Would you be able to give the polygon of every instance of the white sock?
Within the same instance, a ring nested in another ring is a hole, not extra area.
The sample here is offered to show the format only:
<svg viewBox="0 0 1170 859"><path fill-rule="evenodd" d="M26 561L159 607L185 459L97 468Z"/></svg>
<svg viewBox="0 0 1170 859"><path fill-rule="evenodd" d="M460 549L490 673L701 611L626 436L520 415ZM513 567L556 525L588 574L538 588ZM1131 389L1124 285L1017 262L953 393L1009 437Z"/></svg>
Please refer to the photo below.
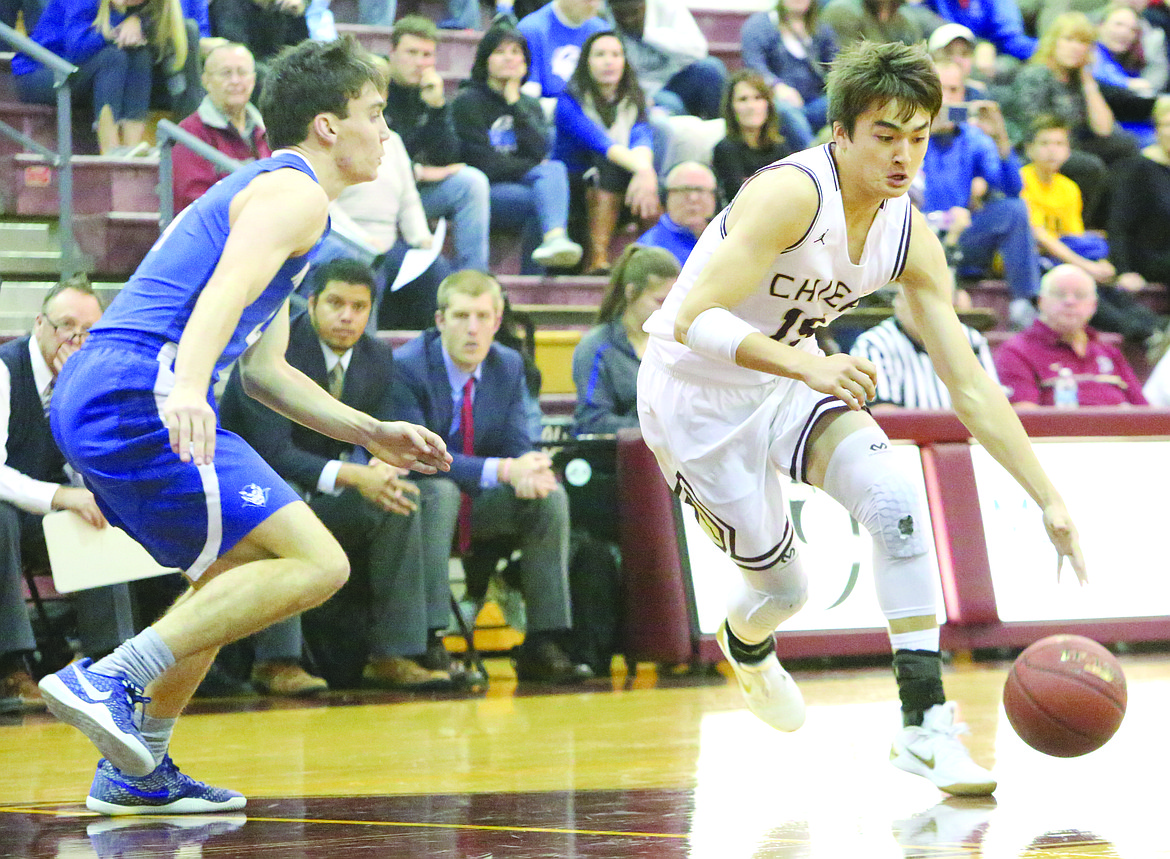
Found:
<svg viewBox="0 0 1170 859"><path fill-rule="evenodd" d="M899 650L920 650L934 652L940 652L940 632L939 627L935 626L929 629L900 633L888 633L892 649L895 653Z"/></svg>

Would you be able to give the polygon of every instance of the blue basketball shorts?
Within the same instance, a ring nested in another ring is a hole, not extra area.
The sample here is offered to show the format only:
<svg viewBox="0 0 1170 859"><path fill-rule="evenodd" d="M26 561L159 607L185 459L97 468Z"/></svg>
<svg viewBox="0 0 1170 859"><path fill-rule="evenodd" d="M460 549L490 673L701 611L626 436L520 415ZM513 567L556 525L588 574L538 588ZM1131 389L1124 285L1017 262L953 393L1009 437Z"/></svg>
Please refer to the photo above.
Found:
<svg viewBox="0 0 1170 859"><path fill-rule="evenodd" d="M182 462L172 450L160 410L174 383L173 366L177 344L104 331L91 337L85 347L68 360L53 391L51 425L57 444L72 467L83 476L107 519L139 541L160 564L181 569L194 581L209 566L276 511L301 498L241 437L218 427L213 462L202 466Z"/></svg>

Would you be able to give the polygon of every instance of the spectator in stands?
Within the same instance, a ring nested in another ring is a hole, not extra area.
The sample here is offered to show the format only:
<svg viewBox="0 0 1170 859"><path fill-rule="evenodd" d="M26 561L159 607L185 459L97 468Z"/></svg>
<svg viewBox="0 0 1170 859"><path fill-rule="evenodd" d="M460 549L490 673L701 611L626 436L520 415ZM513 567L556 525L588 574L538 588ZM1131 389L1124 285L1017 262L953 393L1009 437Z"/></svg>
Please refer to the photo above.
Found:
<svg viewBox="0 0 1170 859"><path fill-rule="evenodd" d="M680 271L680 265L669 251L634 243L628 246L616 263L598 313L595 327L585 334L574 350L572 364L573 378L577 394L574 431L576 435L616 433L618 429L639 426L636 402L638 369L649 339L642 326L651 313L660 307Z"/></svg>
<svg viewBox="0 0 1170 859"><path fill-rule="evenodd" d="M446 629L449 611L447 574L424 580L416 485L402 478L398 469L289 420L245 395L237 367L232 374L220 408L224 427L242 435L286 481L297 488L349 556L353 580L368 586L371 597L369 623L371 652L362 674L364 682L377 687L414 689L451 687L448 667L425 668L428 649L441 660L439 634ZM374 293L374 273L357 261L338 259L316 270L307 313L292 320L286 354L289 364L348 405L382 421L392 413L394 361L390 346L365 333ZM252 681L261 684L274 668L305 674L298 664L301 647L298 617L255 636L259 664ZM264 660L260 646L273 637L289 639L287 625L293 624L292 644L275 660ZM356 617L353 633L366 625Z"/></svg>
<svg viewBox="0 0 1170 859"><path fill-rule="evenodd" d="M452 113L460 141L462 159L485 174L491 184L491 210L494 225L531 234L530 224L537 227L541 241L531 253L531 263L553 269L573 267L581 260L582 248L566 236L569 189L565 164L551 159L548 127L539 100L520 91L528 76L529 52L523 35L508 26L493 26L479 43L471 72L471 83L453 100Z"/></svg>
<svg viewBox="0 0 1170 859"><path fill-rule="evenodd" d="M254 59L246 46L236 43L225 42L211 50L204 61L202 82L207 93L197 111L181 121L179 126L237 162L245 163L271 154L260 112L251 101L256 79ZM174 213L178 213L197 199L229 171L223 170L181 144L176 144L172 152L174 197Z"/></svg>
<svg viewBox="0 0 1170 859"><path fill-rule="evenodd" d="M943 106L933 122L927 152L919 175L924 183L922 209L929 223L937 229L948 252L956 252L959 274L969 277L985 276L997 251L1002 255L1006 279L1011 292L1010 317L1014 327L1025 328L1035 316L1033 301L1039 290L1039 261L1026 205L1019 195L1022 189L1019 160L1013 150L999 105L989 99L966 103L966 81L960 64L946 60L935 61L942 88Z"/></svg>
<svg viewBox="0 0 1170 859"><path fill-rule="evenodd" d="M827 99L825 95L824 76L837 51L836 38L831 28L820 19L819 5L813 0L779 0L774 10L755 13L746 19L740 31L744 66L761 73L781 109L799 109L809 127L810 137L827 124Z"/></svg>
<svg viewBox="0 0 1170 859"><path fill-rule="evenodd" d="M725 121L726 135L714 148L712 163L723 205L729 203L747 178L764 167L791 154L794 150L780 133L779 119L771 90L762 74L749 69L742 69L732 73L724 92L722 104L722 114Z"/></svg>
<svg viewBox="0 0 1170 859"><path fill-rule="evenodd" d="M458 527L459 550L466 553L473 539L514 535L519 541L521 585L526 605L527 636L515 659L518 679L570 684L593 676L587 666L574 665L564 653L571 622L567 567L569 536L568 500L551 467L551 459L534 448L524 422L524 365L519 353L493 342L503 311L503 293L494 277L479 272L462 271L448 277L440 287L436 326L396 351L397 374L393 388L397 417L416 420L443 436L454 459L448 476L419 480L422 515L424 564L428 581L447 574L450 549Z"/></svg>
<svg viewBox="0 0 1170 859"><path fill-rule="evenodd" d="M435 297L439 284L452 270L449 261L441 254L410 282L392 290L407 253L413 248L428 249L434 244L423 203L416 185L410 159L399 135L392 130L383 144L383 154L375 180L346 187L330 207L331 231L314 253L314 265L322 265L340 256L355 259L373 267L377 275L372 309L367 321L367 333L373 335L378 328L420 330L430 325L435 309Z"/></svg>
<svg viewBox="0 0 1170 859"><path fill-rule="evenodd" d="M284 47L297 44L310 36L306 20L307 0L215 0L210 5L213 29L215 35L247 46L260 65L274 56Z"/></svg>
<svg viewBox="0 0 1170 859"><path fill-rule="evenodd" d="M490 221L489 182L481 171L459 162L459 142L441 77L434 66L439 32L432 21L412 14L399 20L391 31L390 76L385 114L389 127L399 135L413 164L414 176L427 218L447 217L452 227L456 268L487 271Z"/></svg>
<svg viewBox="0 0 1170 859"><path fill-rule="evenodd" d="M546 5L519 20L518 28L525 37L530 51L530 76L524 90L534 96L546 99L555 99L560 96L577 67L582 46L589 35L609 29L606 21L598 16L602 0L551 0Z"/></svg>
<svg viewBox="0 0 1170 859"><path fill-rule="evenodd" d="M648 102L672 115L693 115L705 120L718 117L720 97L728 72L722 61L708 55L708 43L686 4L668 0L609 0L608 5L617 32L623 42L627 61L635 70Z"/></svg>
<svg viewBox="0 0 1170 859"><path fill-rule="evenodd" d="M187 56L187 33L178 0L49 0L30 38L54 54L80 67L72 83L74 93L91 92L99 150L104 155L146 155L145 130L151 90L151 75L155 61L165 57L173 72L183 69ZM11 65L20 99L27 103L56 104L54 73L24 54L16 54Z"/></svg>
<svg viewBox="0 0 1170 859"><path fill-rule="evenodd" d="M962 71L966 86L965 100L969 101L988 98L988 89L984 82L975 78L975 55L977 43L975 36L966 26L954 23L947 23L940 26L932 32L928 41L928 51L936 62L948 61L956 63Z"/></svg>
<svg viewBox="0 0 1170 859"><path fill-rule="evenodd" d="M1096 284L1089 274L1077 266L1062 264L1050 270L1042 277L1038 318L1030 327L999 346L993 353L999 377L1012 403L1018 407L1050 406L1058 404L1055 395L1059 383L1072 389L1062 394L1074 398L1059 404L1087 406L1095 405L1146 404L1139 381L1119 348L1104 341L1089 323L1096 309Z"/></svg>
<svg viewBox="0 0 1170 859"><path fill-rule="evenodd" d="M647 123L645 101L634 70L626 61L621 40L611 30L595 33L586 40L575 71L556 105L556 136L554 157L566 163L576 206L583 197L589 235L589 253L585 271L595 274L608 274L610 244L624 205L647 226L659 215L658 178L653 161L651 131Z"/></svg>
<svg viewBox="0 0 1170 859"><path fill-rule="evenodd" d="M839 48L844 48L860 40L883 42L902 42L909 45L922 41L926 34L922 24L911 12L905 0L832 0L823 7L824 20L834 32Z"/></svg>
<svg viewBox="0 0 1170 859"><path fill-rule="evenodd" d="M29 672L28 659L38 648L22 592L23 571L28 564L47 566L47 552L40 518L52 510L71 510L99 529L107 524L91 492L67 476L64 459L54 442L47 417L48 405L58 373L66 361L86 340L90 327L99 320L103 308L88 282L80 277L63 281L47 293L30 334L0 345L0 484L0 562L4 566L0 578L0 712L44 708L43 699ZM126 584L80 591L72 600L78 614L78 630L83 652L90 657L104 656L135 633L131 605Z"/></svg>
<svg viewBox="0 0 1170 859"><path fill-rule="evenodd" d="M1034 54L1037 45L1036 40L1026 34L1020 9L1015 0L924 0L923 5L945 20L963 25L978 38L992 44L1000 55L1008 55L1024 62Z"/></svg>
<svg viewBox="0 0 1170 859"><path fill-rule="evenodd" d="M201 84L202 58L220 40L212 36L208 0L179 0L188 47L185 60L180 68L174 68L171 61L165 58L160 62L156 63L151 106L167 110L181 117L188 115L197 109L205 93Z"/></svg>
<svg viewBox="0 0 1170 859"><path fill-rule="evenodd" d="M924 346L919 328L915 324L900 286L895 289L893 301L894 315L860 334L850 348L850 354L870 360L877 369L876 396L869 405L885 405L918 409L952 409L950 392L937 375ZM987 339L972 327L962 325L968 341L992 380L997 378Z"/></svg>
<svg viewBox="0 0 1170 859"><path fill-rule="evenodd" d="M1057 172L1070 151L1068 127L1059 117L1042 116L1037 118L1027 152L1032 161L1020 171L1025 186L1022 195L1028 206L1033 228L1042 256L1042 265L1047 267L1059 262L1075 265L1085 271L1098 283L1096 299L1097 311L1092 323L1098 329L1122 334L1127 340L1144 343L1149 349L1158 345L1167 322L1132 296L1129 291L1110 285L1116 272L1108 258L1110 245L1102 234L1084 229L1079 191L1074 183Z"/></svg>
<svg viewBox="0 0 1170 859"><path fill-rule="evenodd" d="M1107 7L1098 29L1098 39L1093 66L1093 76L1102 85L1102 93L1121 126L1132 134L1143 144L1148 144L1153 138L1153 125L1151 117L1154 98L1160 89L1154 82L1159 79L1164 88L1166 80L1166 62L1150 67L1150 77L1146 76L1147 64L1141 39L1140 18L1132 7L1122 2L1114 2ZM1161 59L1167 59L1164 50Z"/></svg>
<svg viewBox="0 0 1170 859"><path fill-rule="evenodd" d="M1004 110L1013 143L1019 143L1026 135L1032 119L1040 114L1053 114L1064 120L1072 131L1071 141L1074 152L1063 171L1080 186L1084 200L1086 219L1091 226L1103 225L1102 207L1108 182L1105 166L1137 152L1137 145L1133 137L1117 127L1114 116L1091 72L1092 51L1096 40L1096 29L1082 13L1067 13L1058 17L1043 35L1031 60L1020 70L1006 95Z"/></svg>
<svg viewBox="0 0 1170 859"><path fill-rule="evenodd" d="M675 256L681 266L685 262L700 236L715 214L717 201L717 188L715 176L709 167L699 162L689 161L677 165L668 172L665 183L666 210L656 223L637 240L639 244L665 249Z"/></svg>
<svg viewBox="0 0 1170 859"><path fill-rule="evenodd" d="M1116 195L1112 202L1109 232L1110 257L1118 273L1117 284L1122 289L1134 291L1143 287L1147 281L1170 285L1170 94L1158 97L1154 110L1156 139L1136 157L1123 162L1119 171L1120 180L1127 193Z"/></svg>
<svg viewBox="0 0 1170 859"><path fill-rule="evenodd" d="M1138 15L1142 57L1146 64L1143 76L1149 78L1157 93L1166 89L1170 58L1167 54L1167 33L1164 25L1170 25L1170 17L1162 0L1114 0L1117 4L1128 6ZM1058 16L1069 11L1085 11L1094 21L1101 21L1103 12L1111 5L1110 0L1043 0L1035 18L1035 30L1042 33L1047 30Z"/></svg>
<svg viewBox="0 0 1170 859"><path fill-rule="evenodd" d="M1022 195L1028 207L1037 241L1049 267L1058 262L1068 263L1084 269L1098 283L1110 281L1116 272L1107 259L1108 245L1102 234L1084 231L1082 195L1076 183L1060 172L1071 154L1071 128L1062 116L1042 114L1034 120L1026 146L1026 153L1031 162L1021 171L1024 187Z"/></svg>

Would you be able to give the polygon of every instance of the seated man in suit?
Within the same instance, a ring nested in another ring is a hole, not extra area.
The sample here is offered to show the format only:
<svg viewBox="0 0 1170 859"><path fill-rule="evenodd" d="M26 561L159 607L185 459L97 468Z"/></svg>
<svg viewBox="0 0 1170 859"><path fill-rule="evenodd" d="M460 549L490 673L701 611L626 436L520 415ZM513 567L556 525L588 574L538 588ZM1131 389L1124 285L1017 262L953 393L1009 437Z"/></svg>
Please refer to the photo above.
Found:
<svg viewBox="0 0 1170 859"><path fill-rule="evenodd" d="M29 673L28 656L38 649L21 589L24 564L48 559L40 518L52 510L72 510L92 525L105 528L106 521L89 490L68 480L64 459L54 442L46 415L55 380L66 360L85 342L89 329L103 314L100 302L85 278L72 278L57 285L48 292L31 333L0 346L0 712L44 708L43 697ZM134 634L131 604L126 584L80 591L73 601L78 615L78 631L84 653L92 658L106 654Z"/></svg>
<svg viewBox="0 0 1170 859"><path fill-rule="evenodd" d="M304 494L311 508L334 535L349 556L355 583L367 578L371 595L369 642L371 651L361 676L367 684L384 688L444 688L453 685L439 634L447 627L449 612L448 574L424 580L415 484L401 479L398 469L281 416L244 394L238 370L232 374L221 403L221 423L245 438L282 477ZM389 415L394 364L390 346L365 334L375 289L374 273L364 263L338 258L317 269L307 312L292 320L286 360L351 407L383 420ZM256 636L258 650L270 644L265 635L288 642L287 622ZM300 654L299 618L294 618L292 654Z"/></svg>
<svg viewBox="0 0 1170 859"><path fill-rule="evenodd" d="M525 420L523 360L518 353L493 341L505 306L501 286L492 276L468 269L448 276L438 288L436 324L396 352L395 413L399 419L416 421L442 436L454 458L448 477L420 480L424 562L430 576L446 575L450 550L458 523L460 551L466 553L472 540L515 535L521 551L520 573L527 614L527 637L515 660L518 680L560 683L576 682L593 676L587 665L573 665L563 650L571 623L568 571L569 519L567 494L557 481L549 457L533 449Z"/></svg>

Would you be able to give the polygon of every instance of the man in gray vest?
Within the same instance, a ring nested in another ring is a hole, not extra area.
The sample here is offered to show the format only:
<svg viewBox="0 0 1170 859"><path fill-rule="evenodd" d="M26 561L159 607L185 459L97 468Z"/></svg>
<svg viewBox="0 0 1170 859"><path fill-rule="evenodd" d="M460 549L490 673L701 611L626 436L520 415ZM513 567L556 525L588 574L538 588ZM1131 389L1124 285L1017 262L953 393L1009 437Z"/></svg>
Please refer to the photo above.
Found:
<svg viewBox="0 0 1170 859"><path fill-rule="evenodd" d="M48 560L40 517L54 510L72 510L97 528L107 524L89 489L71 483L62 457L53 440L46 415L55 380L66 360L83 345L90 327L101 317L102 307L90 284L82 277L66 280L49 290L30 334L0 345L0 713L41 708L45 705L29 671L28 656L38 648L21 588L24 565ZM101 657L134 634L130 601L126 584L81 591L74 599L80 641L86 656Z"/></svg>

